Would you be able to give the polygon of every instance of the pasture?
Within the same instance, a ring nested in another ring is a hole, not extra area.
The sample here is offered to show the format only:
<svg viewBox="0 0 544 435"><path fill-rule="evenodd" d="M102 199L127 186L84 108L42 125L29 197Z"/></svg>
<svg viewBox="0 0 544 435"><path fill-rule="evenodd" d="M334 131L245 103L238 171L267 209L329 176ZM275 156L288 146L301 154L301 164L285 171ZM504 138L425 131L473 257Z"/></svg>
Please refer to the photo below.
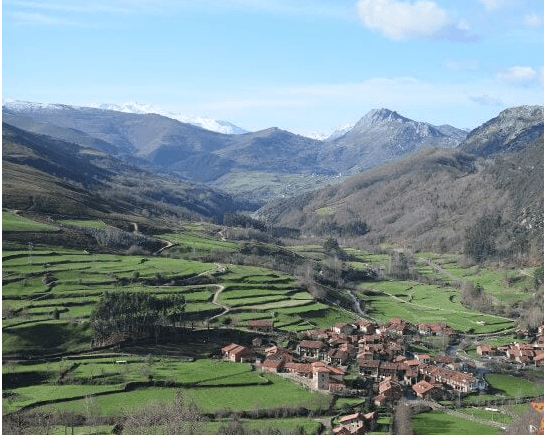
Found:
<svg viewBox="0 0 544 435"><path fill-rule="evenodd" d="M377 320L385 322L394 317L398 317L414 323L421 323L442 322L461 332L485 333L496 332L511 328L515 325L511 320L496 316L481 313L463 306L460 299L461 295L460 290L453 287L447 287L425 284L414 281L382 281L369 284L361 284L358 288L360 298L368 304L369 315Z"/></svg>
<svg viewBox="0 0 544 435"><path fill-rule="evenodd" d="M172 402L177 391L181 391L190 398L206 413L214 413L222 409L241 411L251 409L271 409L285 407L304 407L312 410L327 409L332 397L319 393L315 393L277 375L253 370L250 364L233 363L220 360L202 359L193 362L149 357L143 358L128 357L121 355L112 355L108 357L97 358L83 357L52 363L12 365L3 368L3 375L8 384L3 389L10 392L3 399L3 412L12 412L27 406L42 408L49 410L77 412L85 408L90 400L101 415L118 415L135 410L150 401ZM115 364L122 358L123 364ZM150 374L154 382L148 382ZM25 385L33 382L37 384Z"/></svg>
<svg viewBox="0 0 544 435"><path fill-rule="evenodd" d="M419 435L470 435L474 434L485 435L496 435L501 433L500 429L467 420L448 414L436 411L432 411L411 416L414 431Z"/></svg>
<svg viewBox="0 0 544 435"><path fill-rule="evenodd" d="M128 255L89 252L82 249L9 242L3 244L3 414L23 409L85 413L87 417L115 417L134 411L151 402L169 403L180 390L209 416L225 415L232 411L264 410L273 413L285 408L327 411L334 397L311 391L284 377L256 370L247 364L235 364L211 358L235 328L242 337L249 320L271 320L280 334L275 339L288 342L288 334L356 320L359 316L309 293L294 276L264 267L210 262L218 251L241 256L241 248L250 242L225 241L218 226L197 223L157 236L173 244L159 255ZM422 281L387 280L357 283L355 292L371 317L383 323L397 316L411 322L443 322L461 332L479 334L512 330L513 321L464 308L461 302L461 289L453 284L457 280L479 283L500 303L526 296L531 271L500 271L460 265L457 256L421 253L415 266ZM201 341L134 342L117 349L91 354L92 331L89 320L104 291L113 292L127 291L151 293L155 296L183 295L185 299L185 326L193 328ZM414 427L421 434L496 433L494 429L444 414L431 412L414 416ZM533 383L520 378L489 374L488 381L501 397L512 398L533 397L544 392ZM346 248L351 260L342 265L358 269L374 268L382 272L388 268L389 255ZM318 431L319 423L308 417L247 420L249 428L280 427L288 430L302 425L309 434ZM36 222L3 211L3 231L38 233L56 231L55 226ZM318 264L336 265L341 263L326 256L319 244L285 248ZM362 408L363 402L360 398L342 398L335 402L335 410ZM103 230L103 221L67 220L61 224ZM205 433L213 434L226 420L215 418L203 426ZM111 426L97 426L83 430L111 432ZM44 359L23 364L15 361L27 357ZM488 419L494 416L474 408L479 418ZM465 402L474 403L486 396L468 396ZM510 340L512 335L494 338L496 343Z"/></svg>
<svg viewBox="0 0 544 435"><path fill-rule="evenodd" d="M23 217L11 212L6 211L2 211L2 231L21 231L44 232L49 232L56 231L56 228L52 225L34 221Z"/></svg>

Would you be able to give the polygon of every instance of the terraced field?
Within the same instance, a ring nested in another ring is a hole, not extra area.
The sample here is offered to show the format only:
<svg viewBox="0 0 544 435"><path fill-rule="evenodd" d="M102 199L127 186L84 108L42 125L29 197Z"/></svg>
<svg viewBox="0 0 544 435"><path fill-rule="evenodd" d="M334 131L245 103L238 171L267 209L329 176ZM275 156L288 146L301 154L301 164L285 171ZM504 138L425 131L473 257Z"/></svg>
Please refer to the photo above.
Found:
<svg viewBox="0 0 544 435"><path fill-rule="evenodd" d="M247 242L225 241L219 227L199 223L185 225L181 230L156 236L168 242L168 247L158 255L127 255L90 253L83 249L46 246L35 243L3 242L3 414L25 409L49 412L84 412L87 416L115 417L142 407L144 403L171 403L178 391L195 401L203 412L218 417L203 426L204 433L215 433L224 421L218 416L232 411L274 410L286 407L325 411L330 407L331 396L313 393L282 377L255 371L249 365L229 363L210 358L232 331L243 334L249 320L273 320L276 328L284 332L297 332L354 320L358 315L313 297L293 276L264 267L215 263L211 260L217 252L239 255ZM512 320L467 309L460 303L461 291L454 283L458 280L481 284L499 303L526 296L532 270L512 271L506 276L491 270L459 266L456 256L419 255L416 267L419 276L432 282L388 280L360 283L353 292L364 304L369 315L382 323L398 316L414 323L442 321L459 331L479 334L509 331L513 325ZM151 293L155 296L184 295L186 306L184 326L204 335L200 342L136 342L124 345L122 353L91 352L92 333L89 320L104 291L113 292L127 291ZM33 234L57 231L56 223L45 224L32 221L4 211L3 230ZM362 270L370 267L381 272L389 267L389 255L370 253L348 248L350 259L344 266ZM530 384L517 384L509 378L492 378L488 380L507 397L523 397L543 393ZM415 427L422 428L430 421L444 432L480 428L457 422L439 413L414 418ZM319 244L280 248L319 264L339 264L336 260L327 257ZM321 424L310 418L293 418L284 428L303 426L310 432L319 430ZM101 230L102 222L71 220L62 224ZM277 426L282 419L261 419L258 428ZM359 406L363 402L346 398L336 403L336 408L350 405ZM96 425L88 431L110 433L113 426ZM17 362L20 358L29 356L49 360ZM57 427L57 433L64 433L65 428ZM506 341L511 335L495 338Z"/></svg>
<svg viewBox="0 0 544 435"><path fill-rule="evenodd" d="M485 333L501 331L514 327L513 321L502 317L484 314L464 307L460 302L460 290L450 287L444 287L419 283L411 281L383 281L374 283L370 285L364 284L359 287L361 299L368 303L370 316L380 321L386 321L393 317L398 317L414 323L420 323L443 322L455 329L464 332Z"/></svg>

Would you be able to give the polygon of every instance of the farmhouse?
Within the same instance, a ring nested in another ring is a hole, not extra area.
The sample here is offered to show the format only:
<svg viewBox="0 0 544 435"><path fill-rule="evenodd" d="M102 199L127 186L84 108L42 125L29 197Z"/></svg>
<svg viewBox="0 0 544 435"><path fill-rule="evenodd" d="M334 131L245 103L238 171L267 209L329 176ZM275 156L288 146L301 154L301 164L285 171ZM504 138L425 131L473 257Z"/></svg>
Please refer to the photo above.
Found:
<svg viewBox="0 0 544 435"><path fill-rule="evenodd" d="M479 355L484 356L494 356L498 354L498 352L497 348L489 345L478 345L476 350Z"/></svg>
<svg viewBox="0 0 544 435"><path fill-rule="evenodd" d="M414 356L417 361L424 363L430 363L431 359L430 355L426 354L415 354Z"/></svg>
<svg viewBox="0 0 544 435"><path fill-rule="evenodd" d="M401 385L396 381L392 380L392 378L386 378L379 383L377 389L378 394L374 398L374 402L377 406L381 406L387 403L393 403L399 400L403 395L403 389Z"/></svg>
<svg viewBox="0 0 544 435"><path fill-rule="evenodd" d="M231 344L222 348L221 351L222 355L228 360L234 362L251 362L255 360L255 355L253 351L245 346L234 343Z"/></svg>
<svg viewBox="0 0 544 435"><path fill-rule="evenodd" d="M413 390L419 398L426 399L433 399L438 398L440 391L438 387L428 382L424 381L421 381L412 386Z"/></svg>
<svg viewBox="0 0 544 435"><path fill-rule="evenodd" d="M271 358L266 358L262 365L261 366L262 370L264 370L275 373L279 373L284 367L285 363L285 361L280 358L274 357L269 357Z"/></svg>
<svg viewBox="0 0 544 435"><path fill-rule="evenodd" d="M359 373L362 375L371 377L376 378L378 377L378 371L380 362L379 361L369 360L362 360L360 361L359 362Z"/></svg>
<svg viewBox="0 0 544 435"><path fill-rule="evenodd" d="M454 360L453 358L446 355L437 355L433 357L433 362L438 365L446 365L450 364L454 362Z"/></svg>
<svg viewBox="0 0 544 435"><path fill-rule="evenodd" d="M419 323L418 326L418 334L422 336L449 336L454 334L456 332L452 328L442 323Z"/></svg>
<svg viewBox="0 0 544 435"><path fill-rule="evenodd" d="M353 323L353 324L358 331L364 334L372 334L374 333L376 329L374 324L370 321L365 319L361 319Z"/></svg>
<svg viewBox="0 0 544 435"><path fill-rule="evenodd" d="M400 318L394 318L385 326L385 330L394 334L404 335L408 333L410 329L410 324L404 320Z"/></svg>
<svg viewBox="0 0 544 435"><path fill-rule="evenodd" d="M354 328L351 324L343 323L338 323L333 326L332 331L336 333L336 334L349 335L353 332Z"/></svg>
<svg viewBox="0 0 544 435"><path fill-rule="evenodd" d="M249 320L247 326L248 329L263 332L272 332L274 328L274 323L273 321L261 320Z"/></svg>
<svg viewBox="0 0 544 435"><path fill-rule="evenodd" d="M341 368L331 366L321 362L312 362L313 384L313 389L320 390L339 391L345 389L346 387L343 377L345 373Z"/></svg>
<svg viewBox="0 0 544 435"><path fill-rule="evenodd" d="M368 430L374 430L376 426L377 415L375 411L367 414L357 413L340 417L338 421L340 425L334 428L333 431L334 434L342 434L357 435L364 434Z"/></svg>
<svg viewBox="0 0 544 435"><path fill-rule="evenodd" d="M296 350L298 354L302 357L320 360L324 359L326 357L327 347L324 343L320 341L308 340L302 340L298 345Z"/></svg>
<svg viewBox="0 0 544 435"><path fill-rule="evenodd" d="M419 372L423 379L424 380L430 383L436 383L443 384L457 391L467 393L477 391L479 384L478 378L471 374L458 372L427 364L421 364L419 367Z"/></svg>
<svg viewBox="0 0 544 435"><path fill-rule="evenodd" d="M330 330L323 328L318 328L316 329L310 330L305 332L305 334L308 339L315 340L328 340L331 335L332 335Z"/></svg>
<svg viewBox="0 0 544 435"><path fill-rule="evenodd" d="M349 357L349 353L347 351L338 349L331 349L328 353L327 358L327 362L330 364L339 365L343 365L347 362Z"/></svg>

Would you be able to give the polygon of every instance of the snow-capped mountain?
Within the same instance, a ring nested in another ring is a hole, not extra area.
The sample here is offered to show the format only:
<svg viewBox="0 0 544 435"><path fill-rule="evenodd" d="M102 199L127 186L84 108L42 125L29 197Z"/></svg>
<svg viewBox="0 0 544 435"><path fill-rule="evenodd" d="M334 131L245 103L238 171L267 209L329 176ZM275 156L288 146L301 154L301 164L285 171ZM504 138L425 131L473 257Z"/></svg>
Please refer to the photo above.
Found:
<svg viewBox="0 0 544 435"><path fill-rule="evenodd" d="M90 103L87 107L116 111L125 113L142 114L157 114L163 116L203 128L207 130L227 134L243 134L248 131L226 121L217 120L198 116L194 116L166 111L152 105L133 102L121 105L106 103ZM83 109L84 107L60 104L31 102L16 100L5 98L2 102L3 107L15 112L23 112L30 113L38 111L51 110L66 108Z"/></svg>
<svg viewBox="0 0 544 435"><path fill-rule="evenodd" d="M356 123L355 122L351 122L343 125L337 128L333 133L328 136L325 140L330 141L332 141L344 135L354 127Z"/></svg>
<svg viewBox="0 0 544 435"><path fill-rule="evenodd" d="M134 102L121 105L106 103L92 103L88 106L108 110L118 111L126 113L143 114L156 114L180 121L181 122L191 124L208 130L226 134L242 134L247 133L247 131L227 121L219 120L208 118L166 111L152 105Z"/></svg>

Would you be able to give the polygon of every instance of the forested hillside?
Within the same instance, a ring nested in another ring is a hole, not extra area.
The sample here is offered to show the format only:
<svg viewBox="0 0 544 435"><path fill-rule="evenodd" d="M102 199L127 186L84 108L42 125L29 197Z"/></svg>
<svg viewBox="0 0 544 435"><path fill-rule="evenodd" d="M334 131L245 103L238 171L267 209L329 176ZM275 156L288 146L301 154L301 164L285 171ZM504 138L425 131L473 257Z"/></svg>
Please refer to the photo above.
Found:
<svg viewBox="0 0 544 435"><path fill-rule="evenodd" d="M542 174L544 160L544 139L541 138L519 151L483 159L456 149L425 149L405 159L379 167L353 177L342 184L325 188L315 193L269 204L260 210L260 215L268 222L280 225L298 227L310 235L323 224L333 222L341 226L357 219L366 222L370 230L364 237L364 243L376 244L386 242L439 251L464 250L467 240L467 232L476 225L489 227L486 233L492 238L494 247L489 254L511 257L519 253L541 255L543 231L542 221L544 184ZM483 225L481 217L493 217L493 225L489 219Z"/></svg>

